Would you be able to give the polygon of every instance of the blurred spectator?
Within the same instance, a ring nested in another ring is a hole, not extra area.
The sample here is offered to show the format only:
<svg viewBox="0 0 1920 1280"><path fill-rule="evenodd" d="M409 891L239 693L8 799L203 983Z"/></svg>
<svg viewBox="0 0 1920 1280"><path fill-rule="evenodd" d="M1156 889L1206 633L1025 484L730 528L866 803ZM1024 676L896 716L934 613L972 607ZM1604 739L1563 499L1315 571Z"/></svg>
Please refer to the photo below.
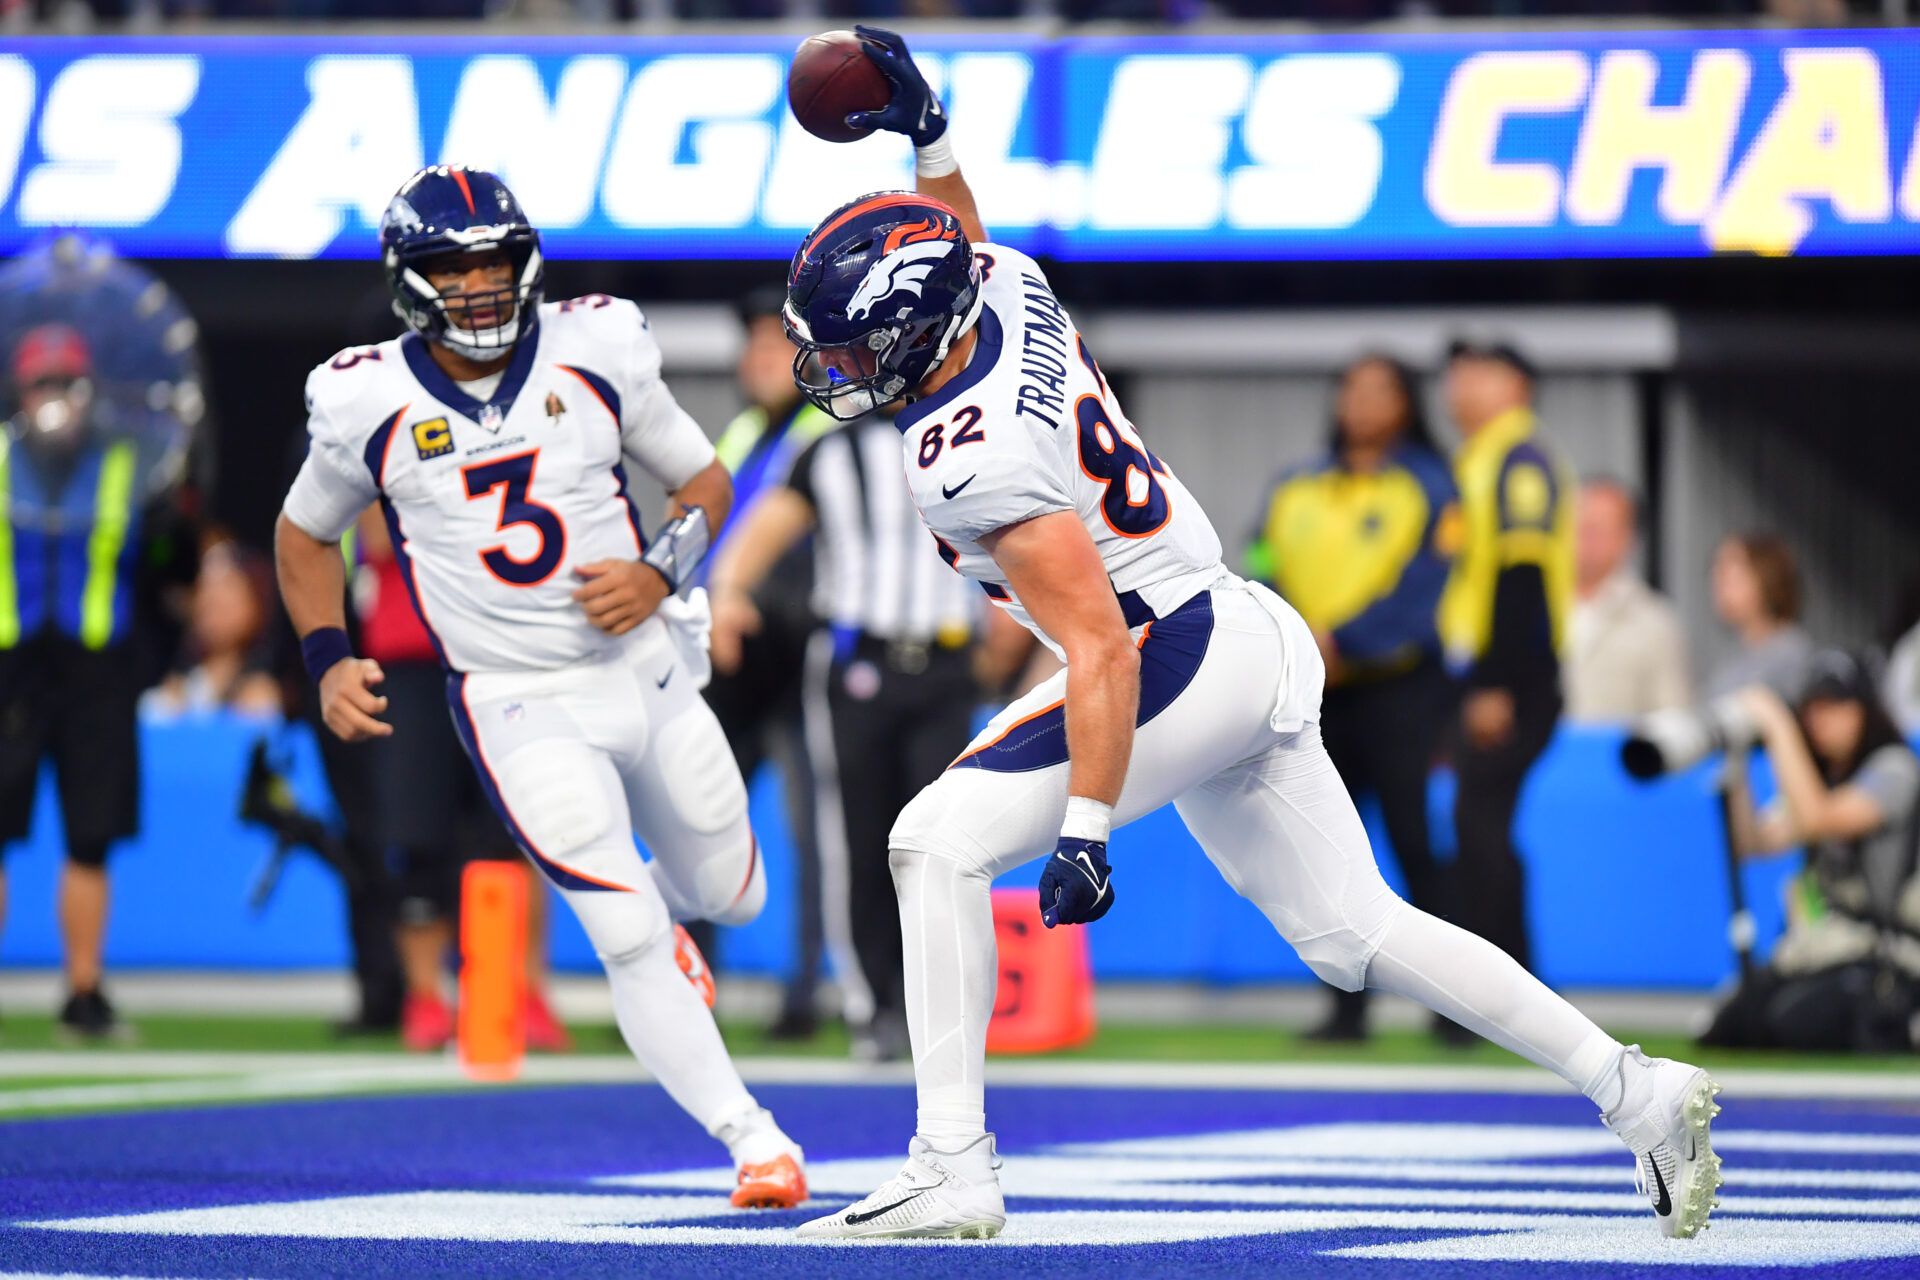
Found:
<svg viewBox="0 0 1920 1280"><path fill-rule="evenodd" d="M522 863L522 854L486 799L447 713L445 668L409 596L383 518L371 507L357 523L355 552L362 563L353 580L354 611L360 623L358 655L380 662L392 736L355 745L372 763L376 839L390 862L397 908L396 944L406 991L399 1024L404 1045L425 1053L442 1049L454 1036L456 1015L444 992L466 861L481 858ZM528 1048L558 1053L571 1048L571 1039L546 1000L548 896L543 883L529 885L524 1023Z"/></svg>
<svg viewBox="0 0 1920 1280"><path fill-rule="evenodd" d="M120 260L101 242L67 234L13 261L0 276L8 409L0 442L0 717L0 848L30 834L42 763L53 764L67 845L58 906L69 995L59 1015L62 1031L87 1039L102 1039L122 1029L101 988L109 893L106 861L110 848L139 828L139 767L136 716L143 633L152 630L140 583L157 534L175 546L168 504L201 406L192 322L159 281Z"/></svg>
<svg viewBox="0 0 1920 1280"><path fill-rule="evenodd" d="M1576 598L1572 613L1564 682L1569 720L1584 722L1621 722L1664 708L1691 705L1684 634L1673 606L1642 579L1633 565L1639 537L1639 504L1635 495L1619 480L1599 478L1587 481L1580 490L1576 526Z"/></svg>
<svg viewBox="0 0 1920 1280"><path fill-rule="evenodd" d="M202 715L224 709L252 715L279 715L282 694L261 646L273 597L271 567L262 555L228 540L216 543L203 554L192 597L186 670L170 673L160 685L144 694L140 706L144 716Z"/></svg>
<svg viewBox="0 0 1920 1280"><path fill-rule="evenodd" d="M1511 345L1456 342L1450 351L1445 387L1447 405L1464 439L1455 466L1465 520L1465 538L1442 604L1441 628L1448 658L1465 679L1454 758L1458 789L1455 805L1457 923L1478 933L1531 969L1522 867L1511 829L1525 775L1549 742L1562 707L1558 663L1573 597L1572 478L1535 431L1533 366Z"/></svg>
<svg viewBox="0 0 1920 1280"><path fill-rule="evenodd" d="M1734 634L1740 648L1714 668L1706 683L1706 697L1714 698L1754 684L1765 685L1791 705L1800 698L1814 644L1798 623L1801 605L1801 583L1795 559L1784 540L1772 533L1754 532L1727 536L1717 547L1712 566L1712 595L1715 612Z"/></svg>
<svg viewBox="0 0 1920 1280"><path fill-rule="evenodd" d="M1909 737L1920 736L1920 571L1916 571L1906 582L1898 597L1887 636L1888 660L1882 685L1886 703L1898 727Z"/></svg>
<svg viewBox="0 0 1920 1280"><path fill-rule="evenodd" d="M1765 0L1763 7L1765 14L1777 23L1792 27L1831 27L1848 25L1848 8L1846 0Z"/></svg>
<svg viewBox="0 0 1920 1280"><path fill-rule="evenodd" d="M816 995L823 968L824 932L811 774L801 712L801 679L807 639L820 622L812 607L814 571L812 542L804 540L791 547L753 593L750 605L760 625L742 638L743 656L729 671L716 668L704 695L727 737L743 777L750 782L765 761L774 760L780 768L796 858L796 953L778 1018L771 1031L776 1039L809 1039L817 1029ZM792 373L794 350L779 320L786 292L776 284L747 294L738 307L745 337L735 373L747 405L724 430L715 449L734 479L734 504L705 567L717 564L719 551L743 523L761 494L783 487L800 452L840 424L801 398ZM735 603L715 596L717 612Z"/></svg>
<svg viewBox="0 0 1920 1280"><path fill-rule="evenodd" d="M1744 856L1774 855L1805 844L1807 866L1787 888L1787 927L1764 967L1718 1011L1703 1044L1885 1052L1912 1049L1911 1020L1920 986L1920 876L1916 876L1916 813L1920 813L1920 762L1890 720L1863 662L1834 649L1814 656L1797 714L1765 685L1750 686L1736 695L1757 726L1779 789L1778 799L1756 813L1742 757L1732 762L1730 795L1735 845Z"/></svg>
<svg viewBox="0 0 1920 1280"><path fill-rule="evenodd" d="M1356 796L1370 790L1378 795L1391 844L1414 904L1439 915L1447 911L1427 830L1427 787L1436 747L1453 702L1442 659L1435 615L1461 528L1456 490L1446 462L1433 444L1412 372L1386 356L1368 355L1349 365L1339 386L1328 453L1284 473L1269 499L1261 538L1249 556L1249 571L1268 579L1314 629L1329 673L1321 723L1326 746L1344 782ZM1367 993L1335 991L1329 1016L1308 1038L1343 1041L1365 1038Z"/></svg>
<svg viewBox="0 0 1920 1280"><path fill-rule="evenodd" d="M763 490L712 563L713 660L716 673L740 669L745 639L763 627L752 600L776 564L809 532L817 539L815 609L827 622L808 639L803 690L806 730L816 782L817 831L823 870L823 908L857 1057L891 1061L908 1056L901 930L889 858L888 832L899 812L967 747L977 695L972 655L985 598L946 564L911 504L901 500L896 484L901 436L891 417L872 414L819 437L800 454L782 486Z"/></svg>

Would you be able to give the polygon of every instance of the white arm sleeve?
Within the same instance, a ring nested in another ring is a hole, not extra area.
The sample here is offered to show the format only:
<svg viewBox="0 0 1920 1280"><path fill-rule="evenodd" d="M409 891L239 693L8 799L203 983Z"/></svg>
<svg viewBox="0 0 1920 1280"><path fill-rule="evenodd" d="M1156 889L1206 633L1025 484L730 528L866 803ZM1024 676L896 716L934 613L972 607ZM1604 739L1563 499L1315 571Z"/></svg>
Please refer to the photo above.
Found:
<svg viewBox="0 0 1920 1280"><path fill-rule="evenodd" d="M316 443L306 458L286 498L282 509L291 522L320 542L337 542L355 521L360 513L378 497L378 490L358 460L342 458L344 451L335 446Z"/></svg>
<svg viewBox="0 0 1920 1280"><path fill-rule="evenodd" d="M677 402L663 381L656 377L636 387L623 403L622 451L625 458L660 482L669 491L677 490L717 458L714 447L693 419Z"/></svg>

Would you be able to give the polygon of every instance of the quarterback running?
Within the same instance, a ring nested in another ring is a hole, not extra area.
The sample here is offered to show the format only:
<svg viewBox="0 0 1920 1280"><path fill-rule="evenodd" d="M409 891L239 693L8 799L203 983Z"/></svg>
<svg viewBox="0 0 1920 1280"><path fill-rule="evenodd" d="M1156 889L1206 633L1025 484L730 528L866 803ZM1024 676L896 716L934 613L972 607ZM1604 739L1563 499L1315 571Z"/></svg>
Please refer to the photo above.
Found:
<svg viewBox="0 0 1920 1280"><path fill-rule="evenodd" d="M439 165L409 178L384 214L380 234L384 266L406 335L341 353L308 377L310 451L285 501L275 534L279 582L330 730L349 741L388 734L378 664L353 656L343 625L344 567L338 541L364 507L379 502L406 585L447 669L451 715L485 790L509 832L575 911L607 970L620 1029L634 1053L681 1107L727 1147L737 1168L736 1207L791 1207L807 1198L801 1151L745 1089L711 1018L711 979L679 920L742 924L759 914L767 892L741 778L718 724L697 691L708 677L702 607L673 594L698 565L731 500L731 484L710 443L661 381L661 352L634 304L600 295L544 304L539 237L506 187L488 172ZM628 492L628 467L644 469L670 493L669 519L647 540ZM633 843L636 832L654 856L645 862Z"/></svg>
<svg viewBox="0 0 1920 1280"><path fill-rule="evenodd" d="M997 985L990 884L1002 872L1044 855L1039 901L1047 926L1093 923L1113 908L1125 878L1106 859L1109 831L1170 802L1230 886L1257 906L1320 978L1347 991L1367 986L1409 997L1554 1072L1591 1099L1632 1154L1662 1231L1688 1237L1704 1226L1720 1176L1708 1136L1717 1088L1704 1071L1621 1045L1489 942L1406 905L1381 879L1359 817L1322 744L1318 720L1325 669L1307 625L1280 597L1225 570L1215 529L1169 465L1141 439L1037 263L989 239L949 146L946 114L894 33L861 27L866 53L893 86L886 108L848 116L847 125L906 133L917 150L917 191L871 194L833 211L806 239L792 261L785 315L801 389L827 412L846 419L895 401L910 495L949 562L1065 658L1065 671L1010 706L897 818L890 841L904 940L909 1025L917 1083L917 1128L901 1170L864 1200L800 1228L806 1238L993 1237L1006 1222L993 1137L984 1126L983 1053Z"/></svg>

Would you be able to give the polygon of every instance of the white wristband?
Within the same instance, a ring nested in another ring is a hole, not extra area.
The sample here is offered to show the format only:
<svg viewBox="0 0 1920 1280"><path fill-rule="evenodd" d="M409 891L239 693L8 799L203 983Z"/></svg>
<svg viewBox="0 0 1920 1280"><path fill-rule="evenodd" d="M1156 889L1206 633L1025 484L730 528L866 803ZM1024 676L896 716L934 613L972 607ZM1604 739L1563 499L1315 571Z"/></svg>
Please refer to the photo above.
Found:
<svg viewBox="0 0 1920 1280"><path fill-rule="evenodd" d="M1060 834L1064 837L1104 843L1109 839L1112 817L1112 806L1086 797L1069 796Z"/></svg>
<svg viewBox="0 0 1920 1280"><path fill-rule="evenodd" d="M930 179L944 177L956 172L958 167L952 151L949 134L944 134L926 147L916 148L916 172L918 177Z"/></svg>

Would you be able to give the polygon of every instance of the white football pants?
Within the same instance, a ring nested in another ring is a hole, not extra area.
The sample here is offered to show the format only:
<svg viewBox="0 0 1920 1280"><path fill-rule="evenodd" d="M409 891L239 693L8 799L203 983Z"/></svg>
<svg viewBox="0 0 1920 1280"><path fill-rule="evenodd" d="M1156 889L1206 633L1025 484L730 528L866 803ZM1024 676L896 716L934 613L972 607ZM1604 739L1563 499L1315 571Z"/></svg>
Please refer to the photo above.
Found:
<svg viewBox="0 0 1920 1280"><path fill-rule="evenodd" d="M1116 828L1170 802L1227 883L1261 910L1319 977L1342 989L1375 988L1404 994L1552 1070L1589 1095L1606 1084L1621 1046L1489 942L1412 908L1392 893L1379 874L1363 825L1321 742L1318 723L1324 668L1310 632L1298 615L1268 589L1225 575L1213 589L1147 629L1142 645L1142 717L1114 820ZM892 861L902 914L909 1022L918 1083L920 1133L944 1150L984 1129L984 1045L998 980L989 886L1000 873L1052 851L1064 811L1069 777L1059 708L1065 693L1064 670L997 715L957 763L904 809L891 834ZM1116 911L1152 911L1152 903L1128 900L1125 864L1115 866Z"/></svg>
<svg viewBox="0 0 1920 1280"><path fill-rule="evenodd" d="M606 965L623 1034L636 1055L680 1104L712 1133L753 1103L725 1051L710 1012L676 967L672 923L696 918L741 925L758 915L766 896L764 869L748 822L746 789L720 727L682 664L660 620L651 619L627 635L606 658L549 671L471 673L449 677L449 695L456 727L501 818L534 863L558 887ZM647 863L634 845L636 833L653 855Z"/></svg>

